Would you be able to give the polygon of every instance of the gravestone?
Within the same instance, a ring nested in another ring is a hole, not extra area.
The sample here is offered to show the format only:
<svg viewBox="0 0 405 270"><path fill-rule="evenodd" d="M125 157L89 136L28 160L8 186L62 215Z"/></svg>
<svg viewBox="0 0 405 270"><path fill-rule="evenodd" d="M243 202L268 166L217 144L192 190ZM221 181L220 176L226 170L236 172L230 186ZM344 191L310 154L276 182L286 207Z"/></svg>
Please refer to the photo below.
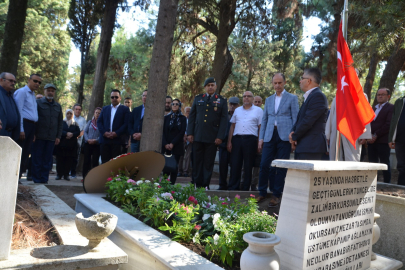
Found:
<svg viewBox="0 0 405 270"><path fill-rule="evenodd" d="M372 247L372 229L374 221L374 216L377 182L377 170L386 170L387 166L382 164L354 162L314 161L274 160L271 166L288 168L276 231L276 235L281 238L281 243L275 248L280 257L281 270L323 270L340 269L349 270L366 269L370 267Z"/></svg>
<svg viewBox="0 0 405 270"><path fill-rule="evenodd" d="M10 253L12 233L16 201L21 155L21 149L13 140L8 137L0 136L1 153L0 158L0 225L1 228L0 233L0 260L7 260Z"/></svg>

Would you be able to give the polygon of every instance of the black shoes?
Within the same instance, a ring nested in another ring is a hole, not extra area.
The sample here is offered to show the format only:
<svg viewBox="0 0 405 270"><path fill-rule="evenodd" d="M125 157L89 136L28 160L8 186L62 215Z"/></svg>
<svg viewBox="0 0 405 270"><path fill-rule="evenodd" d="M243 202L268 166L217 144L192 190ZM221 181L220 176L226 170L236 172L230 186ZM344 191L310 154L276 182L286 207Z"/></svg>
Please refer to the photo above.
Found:
<svg viewBox="0 0 405 270"><path fill-rule="evenodd" d="M55 178L55 180L61 180L62 179L61 176L57 175Z"/></svg>

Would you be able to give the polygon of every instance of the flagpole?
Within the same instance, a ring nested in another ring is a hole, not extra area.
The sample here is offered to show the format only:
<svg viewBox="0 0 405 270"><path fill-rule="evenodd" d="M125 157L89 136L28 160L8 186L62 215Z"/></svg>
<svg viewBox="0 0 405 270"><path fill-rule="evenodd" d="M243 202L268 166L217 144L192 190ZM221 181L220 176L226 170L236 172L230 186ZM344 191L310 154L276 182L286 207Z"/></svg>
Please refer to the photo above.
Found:
<svg viewBox="0 0 405 270"><path fill-rule="evenodd" d="M347 42L347 32L348 14L348 0L345 0L344 5L344 7L342 13L342 28L343 36ZM341 143L341 135L339 131L337 130L336 148L335 155L335 161L339 161L339 155Z"/></svg>

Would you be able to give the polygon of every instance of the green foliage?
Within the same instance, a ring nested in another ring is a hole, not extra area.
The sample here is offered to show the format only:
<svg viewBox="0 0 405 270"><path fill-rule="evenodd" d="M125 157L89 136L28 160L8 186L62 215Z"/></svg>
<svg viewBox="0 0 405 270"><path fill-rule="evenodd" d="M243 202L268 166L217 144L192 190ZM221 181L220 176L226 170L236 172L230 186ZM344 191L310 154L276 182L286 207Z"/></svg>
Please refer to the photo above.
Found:
<svg viewBox="0 0 405 270"><path fill-rule="evenodd" d="M59 1L53 0L29 0L22 46L18 65L17 88L24 87L30 74L37 73L41 74L44 84L49 83L55 84L57 88L58 98L60 97L60 92L64 90L66 83L68 71L68 62L70 50L70 41L69 36L66 30L67 14L69 5L68 0ZM0 6L0 20L6 16L9 1L4 1ZM4 29L4 24L0 24L0 40L3 41ZM42 88L38 91L42 94Z"/></svg>
<svg viewBox="0 0 405 270"><path fill-rule="evenodd" d="M193 242L205 245L205 251L212 258L219 258L225 265L232 265L236 253L240 253L248 246L243 240L243 234L252 231L261 231L275 233L276 219L258 211L256 201L253 195L243 204L238 194L234 199L217 197L212 198L206 195L203 188L197 189L191 184L184 187L180 185L171 185L169 180L164 177L154 180L140 180L136 182L128 177L126 172L121 171L118 175L107 179L107 197L111 200L121 204L124 211L134 215L139 214L145 217L144 222L150 222L154 227L164 231L168 231L172 234L173 240L184 242Z"/></svg>

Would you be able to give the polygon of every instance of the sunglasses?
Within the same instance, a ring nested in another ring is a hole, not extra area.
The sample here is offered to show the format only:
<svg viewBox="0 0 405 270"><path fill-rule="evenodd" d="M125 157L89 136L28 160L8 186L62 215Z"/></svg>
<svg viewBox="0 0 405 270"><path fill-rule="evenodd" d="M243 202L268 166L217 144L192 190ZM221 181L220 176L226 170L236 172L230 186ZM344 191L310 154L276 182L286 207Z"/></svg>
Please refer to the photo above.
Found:
<svg viewBox="0 0 405 270"><path fill-rule="evenodd" d="M12 83L16 83L16 81L12 79L4 79Z"/></svg>
<svg viewBox="0 0 405 270"><path fill-rule="evenodd" d="M109 98L114 99L118 99L120 97L118 96L112 96Z"/></svg>
<svg viewBox="0 0 405 270"><path fill-rule="evenodd" d="M34 84L35 83L41 84L43 82L38 80L33 80Z"/></svg>
<svg viewBox="0 0 405 270"><path fill-rule="evenodd" d="M172 106L179 106L179 103L172 103Z"/></svg>

